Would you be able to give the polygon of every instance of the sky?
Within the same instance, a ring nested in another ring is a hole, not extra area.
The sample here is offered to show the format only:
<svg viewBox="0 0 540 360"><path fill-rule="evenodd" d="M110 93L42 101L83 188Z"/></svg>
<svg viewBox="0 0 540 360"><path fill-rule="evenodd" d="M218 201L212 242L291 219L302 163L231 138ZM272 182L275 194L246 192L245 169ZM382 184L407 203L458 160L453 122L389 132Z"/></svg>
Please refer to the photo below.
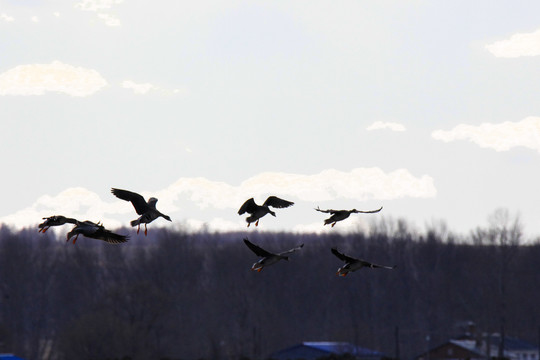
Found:
<svg viewBox="0 0 540 360"><path fill-rule="evenodd" d="M332 232L368 229L376 221L404 219L420 230L443 223L453 232L466 235L478 226L486 226L491 213L502 208L520 219L527 237L540 237L540 3L536 1L495 1L353 0L221 1L53 0L0 0L0 151L2 155L2 196L0 222L18 228L37 225L43 216L60 215L103 222L108 229L124 226L137 217L132 206L109 193L112 186L159 198L157 208L174 221L157 220L148 228L164 226L176 229L246 230L245 216L236 214L243 202L252 196L260 205L270 194L295 202L291 208L276 210L277 216L260 219L259 230ZM357 214L332 228L322 226L326 215L312 210L318 206L322 209L384 209L378 214Z"/></svg>

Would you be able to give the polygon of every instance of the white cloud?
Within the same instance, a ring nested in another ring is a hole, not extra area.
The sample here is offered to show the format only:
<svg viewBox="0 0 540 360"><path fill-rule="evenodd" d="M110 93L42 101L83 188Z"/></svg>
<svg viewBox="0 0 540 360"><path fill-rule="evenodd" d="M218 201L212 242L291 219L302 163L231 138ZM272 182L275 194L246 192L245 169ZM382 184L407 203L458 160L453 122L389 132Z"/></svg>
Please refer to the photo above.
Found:
<svg viewBox="0 0 540 360"><path fill-rule="evenodd" d="M120 222L110 217L110 214L118 214L125 213L131 210L120 203L107 203L102 201L98 195L84 188L76 187L78 188L68 188L55 196L45 195L38 198L34 204L13 214L0 218L1 222L17 227L21 227L33 225L39 221L44 217L55 215L62 215L75 218L79 220L103 221L105 226L110 227L117 227L122 226Z"/></svg>
<svg viewBox="0 0 540 360"><path fill-rule="evenodd" d="M130 80L127 80L122 82L122 87L127 89L131 89L136 94L145 94L154 89L154 90L158 88L157 87L149 83L136 83Z"/></svg>
<svg viewBox="0 0 540 360"><path fill-rule="evenodd" d="M20 65L5 72L0 75L0 95L42 95L48 92L59 92L73 96L82 97L91 95L107 85L107 81L95 70L64 64L58 61L55 61L50 64L38 64Z"/></svg>
<svg viewBox="0 0 540 360"><path fill-rule="evenodd" d="M405 126L401 124L394 122L387 122L377 121L372 124L365 129L369 131L374 130L388 129L394 131L401 132L406 130Z"/></svg>
<svg viewBox="0 0 540 360"><path fill-rule="evenodd" d="M497 57L509 58L513 58L525 56L536 56L540 55L540 29L539 29L531 33L519 33L512 35L509 39L501 40L485 46L487 50Z"/></svg>
<svg viewBox="0 0 540 360"><path fill-rule="evenodd" d="M204 227L214 230L242 230L245 226L244 220L236 216L236 211L245 200L253 196L260 203L271 193L294 201L317 202L343 198L361 201L371 199L386 200L405 197L429 198L437 196L432 177L425 175L419 178L413 176L406 169L399 169L386 174L379 168L358 168L348 172L342 172L330 169L314 175L308 175L277 173L263 173L250 178L236 186L203 178L181 178L163 190L140 193L147 198L153 195L159 199L158 209L178 220L184 218L192 228ZM132 207L124 202L114 198L110 202L102 201L97 194L83 188L70 188L54 196L46 195L41 197L31 206L10 215L0 218L0 222L19 227L34 225L43 217L54 215L63 215L77 218L81 220L103 221L105 226L113 228L122 225L117 219L119 215L126 214L136 217ZM213 217L209 222L191 218L185 219L186 213L185 209L194 206L204 209L205 215L212 211L235 209L229 213L235 221ZM343 230L350 226L356 227L365 225L352 220L349 225L343 225ZM187 198L192 203L186 203Z"/></svg>
<svg viewBox="0 0 540 360"><path fill-rule="evenodd" d="M121 25L121 23L119 19L115 17L110 14L106 13L98 13L98 18L104 21L107 26L116 27Z"/></svg>
<svg viewBox="0 0 540 360"><path fill-rule="evenodd" d="M39 20L37 16L32 16L31 19L31 21L36 23L40 21Z"/></svg>
<svg viewBox="0 0 540 360"><path fill-rule="evenodd" d="M449 131L439 130L433 132L432 137L437 140L447 142L459 140L468 140L484 148L491 148L497 151L507 151L514 147L526 147L540 152L540 117L528 117L518 122L505 122L497 124L488 123L484 123L478 126L461 124Z"/></svg>
<svg viewBox="0 0 540 360"><path fill-rule="evenodd" d="M13 22L14 20L14 18L4 13L1 13L0 15L0 19L1 19L6 22Z"/></svg>
<svg viewBox="0 0 540 360"><path fill-rule="evenodd" d="M130 89L136 94L142 95L147 94L150 92L157 92L163 95L183 95L187 94L187 90L175 89L171 90L162 88L149 83L136 83L130 80L126 80L122 82L121 86L126 89Z"/></svg>
<svg viewBox="0 0 540 360"><path fill-rule="evenodd" d="M201 178L181 178L159 193L159 197L163 199L167 207L174 208L174 202L182 194L189 194L190 200L203 209L208 207L221 209L230 208L236 208L248 198L253 197L259 202L264 201L264 197L273 194L297 199L310 202L325 201L342 198L362 201L372 199L387 200L406 197L423 198L435 197L437 192L432 178L426 174L419 178L415 177L406 169L400 169L387 173L378 168L357 168L348 173L330 169L314 175L308 175L266 172L247 179L238 186L234 186L223 182L216 182Z"/></svg>
<svg viewBox="0 0 540 360"><path fill-rule="evenodd" d="M93 12L97 13L97 17L104 22L107 26L116 27L120 26L121 24L120 20L116 17L105 11L110 9L114 6L123 2L123 0L83 0L75 5L75 7L81 10L86 11Z"/></svg>
<svg viewBox="0 0 540 360"><path fill-rule="evenodd" d="M109 9L113 7L115 5L119 4L123 2L123 0L83 0L81 1L74 6L84 11L91 11L95 12Z"/></svg>

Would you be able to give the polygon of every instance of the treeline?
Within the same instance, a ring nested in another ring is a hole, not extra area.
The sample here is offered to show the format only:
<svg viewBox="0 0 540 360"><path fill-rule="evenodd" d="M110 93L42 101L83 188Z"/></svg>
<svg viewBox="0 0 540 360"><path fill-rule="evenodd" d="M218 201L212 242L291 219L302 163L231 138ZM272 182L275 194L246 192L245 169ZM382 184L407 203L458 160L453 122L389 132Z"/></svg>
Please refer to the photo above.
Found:
<svg viewBox="0 0 540 360"><path fill-rule="evenodd" d="M132 233L128 244L113 245L80 237L75 246L49 232L44 235L33 229L15 231L5 226L0 228L0 350L9 351L29 359L226 359L265 359L273 352L304 341L346 341L406 360L460 333L457 323L472 320L482 332L501 332L535 342L540 324L540 241L524 244L518 223L493 224L485 229L479 228L466 239L457 238L440 226L419 233L410 229L404 221L387 221L376 224L370 232L341 235L336 232L324 234L261 233L254 231L238 233L189 233L152 228L147 237L133 234L130 229L119 229L120 233ZM246 236L266 250L280 252L304 242L304 249L293 254L288 262L282 261L258 273L249 270L257 258L241 241ZM364 269L340 278L335 272L343 263L330 253L331 246L347 254L381 264L397 265L396 270Z"/></svg>

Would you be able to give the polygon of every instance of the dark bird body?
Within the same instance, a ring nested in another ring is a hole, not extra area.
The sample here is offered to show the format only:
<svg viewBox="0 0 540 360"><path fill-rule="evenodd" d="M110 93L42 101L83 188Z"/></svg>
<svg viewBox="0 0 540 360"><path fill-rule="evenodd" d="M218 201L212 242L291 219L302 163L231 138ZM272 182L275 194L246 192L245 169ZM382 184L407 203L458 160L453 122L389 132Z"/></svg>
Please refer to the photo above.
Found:
<svg viewBox="0 0 540 360"><path fill-rule="evenodd" d="M255 226L258 226L259 220L268 213L275 217L275 213L269 207L281 208L285 208L293 205L295 203L273 196L269 196L263 204L264 205L257 205L253 198L248 199L241 207L238 212L239 216L247 212L252 216L247 217L246 220L248 224L248 228L252 222L255 222Z"/></svg>
<svg viewBox="0 0 540 360"><path fill-rule="evenodd" d="M112 188L111 191L115 196L123 200L131 202L140 217L137 219L130 222L131 226L137 226L137 235L140 229L140 224L145 224L145 235L147 235L147 224L150 223L159 217L162 217L171 222L171 218L167 215L163 214L156 209L157 198L151 197L147 202L142 195L134 192L115 188Z"/></svg>
<svg viewBox="0 0 540 360"><path fill-rule="evenodd" d="M391 266L379 265L368 262L364 260L350 257L344 254L339 252L336 248L332 248L331 252L337 257L346 263L336 271L339 276L346 276L349 272L353 272L360 269L364 267L375 268L393 269L397 266Z"/></svg>
<svg viewBox="0 0 540 360"><path fill-rule="evenodd" d="M69 223L75 225L67 235L67 242L74 236L75 236L73 243L74 245L79 235L82 235L86 237L105 241L114 244L126 242L129 238L126 236L117 234L105 229L103 225L94 223L90 221L80 221L76 219L59 215L55 215L46 218L42 218L46 221L38 225L39 229L39 232L45 233L51 226L60 226Z"/></svg>
<svg viewBox="0 0 540 360"><path fill-rule="evenodd" d="M331 217L327 219L325 219L324 224L324 225L333 224L330 226L334 227L337 222L340 221L347 219L350 215L352 213L376 213L382 210L382 207L376 210L362 211L360 211L355 209L349 210L335 210L331 209L325 210L321 210L319 207L314 210L325 213L330 213Z"/></svg>
<svg viewBox="0 0 540 360"><path fill-rule="evenodd" d="M73 243L74 245L79 235L94 239L102 240L108 243L115 244L124 243L128 241L128 237L123 235L116 234L106 229L103 225L94 223L90 221L86 221L82 222L78 222L75 226L67 235L67 242L74 236Z"/></svg>
<svg viewBox="0 0 540 360"><path fill-rule="evenodd" d="M259 272L265 267L273 264L281 260L289 260L288 255L296 251L301 249L304 245L304 243L296 247L286 251L277 254L269 252L256 245L252 243L246 238L243 240L250 250L251 250L258 256L262 258L259 261L253 264L251 270Z"/></svg>

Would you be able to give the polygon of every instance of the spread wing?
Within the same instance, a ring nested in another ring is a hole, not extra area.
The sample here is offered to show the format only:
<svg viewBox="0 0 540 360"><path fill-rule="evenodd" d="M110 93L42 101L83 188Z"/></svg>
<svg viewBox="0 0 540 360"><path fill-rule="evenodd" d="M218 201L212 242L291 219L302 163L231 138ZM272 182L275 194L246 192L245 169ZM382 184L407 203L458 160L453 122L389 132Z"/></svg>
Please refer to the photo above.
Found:
<svg viewBox="0 0 540 360"><path fill-rule="evenodd" d="M257 256L264 257L275 255L250 242L246 237L244 240L243 238L244 243L248 246L248 248L254 252Z"/></svg>
<svg viewBox="0 0 540 360"><path fill-rule="evenodd" d="M305 244L302 244L296 247L291 249L284 252L278 253L280 254L277 254L282 256L290 254L296 251L301 249L304 245Z"/></svg>
<svg viewBox="0 0 540 360"><path fill-rule="evenodd" d="M253 213L257 210L258 206L255 202L253 198L251 198L244 202L244 203L241 207L238 212L239 215L241 215L247 212L251 214L252 213Z"/></svg>
<svg viewBox="0 0 540 360"><path fill-rule="evenodd" d="M266 200L263 205L265 206L269 206L277 208L285 208L293 205L295 203L277 197L275 196L269 196Z"/></svg>
<svg viewBox="0 0 540 360"><path fill-rule="evenodd" d="M359 260L362 264L364 267L377 268L393 269L396 268L396 265L392 266L388 266L375 264L362 260Z"/></svg>
<svg viewBox="0 0 540 360"><path fill-rule="evenodd" d="M147 211L149 207L143 196L134 192L129 191L115 188L112 188L111 191L112 194L121 199L126 201L130 201L133 205L138 215L142 215Z"/></svg>
<svg viewBox="0 0 540 360"><path fill-rule="evenodd" d="M86 237L95 239L102 240L108 243L114 244L123 243L128 241L128 236L120 235L108 230L100 223L95 223L87 220L77 225L80 229L82 235L86 236Z"/></svg>
<svg viewBox="0 0 540 360"><path fill-rule="evenodd" d="M363 211L355 210L351 212L358 213L376 213L381 211L383 207L381 206L380 208L376 210Z"/></svg>
<svg viewBox="0 0 540 360"><path fill-rule="evenodd" d="M124 243L128 241L129 237L127 236L114 233L111 231L103 228L99 228L95 233L87 237L89 237L97 239L102 240L108 243L115 244Z"/></svg>
<svg viewBox="0 0 540 360"><path fill-rule="evenodd" d="M349 263L358 261L359 260L348 256L344 254L339 252L336 248L332 248L331 251L333 254L341 260Z"/></svg>
<svg viewBox="0 0 540 360"><path fill-rule="evenodd" d="M338 211L340 210L326 209L328 210L322 210L318 207L314 210L324 213L328 213L333 214L337 212Z"/></svg>

